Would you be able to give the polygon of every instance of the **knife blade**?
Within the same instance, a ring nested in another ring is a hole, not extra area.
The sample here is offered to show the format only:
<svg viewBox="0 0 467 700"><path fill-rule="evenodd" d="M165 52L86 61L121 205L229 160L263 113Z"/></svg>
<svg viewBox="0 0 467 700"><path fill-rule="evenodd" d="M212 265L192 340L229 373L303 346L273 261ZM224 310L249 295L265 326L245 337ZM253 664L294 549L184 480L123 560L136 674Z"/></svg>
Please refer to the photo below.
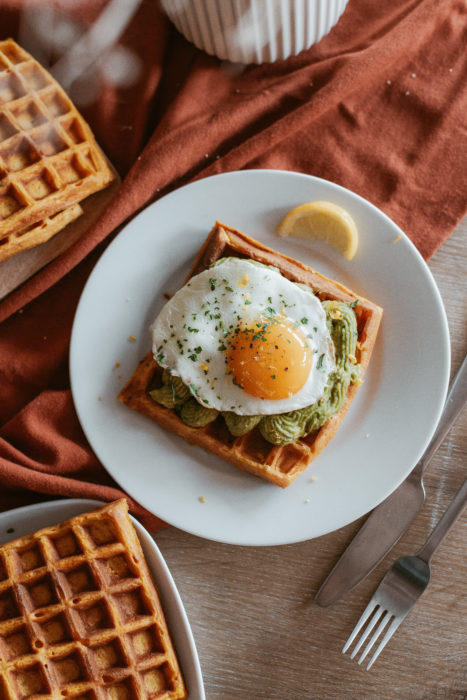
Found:
<svg viewBox="0 0 467 700"><path fill-rule="evenodd" d="M331 605L355 587L373 570L406 531L425 502L425 492L423 484L423 474L431 459L443 441L467 401L467 355L450 386L441 417L433 436L423 455L407 478L388 498L375 508L357 533L320 588L314 601L323 608Z"/></svg>

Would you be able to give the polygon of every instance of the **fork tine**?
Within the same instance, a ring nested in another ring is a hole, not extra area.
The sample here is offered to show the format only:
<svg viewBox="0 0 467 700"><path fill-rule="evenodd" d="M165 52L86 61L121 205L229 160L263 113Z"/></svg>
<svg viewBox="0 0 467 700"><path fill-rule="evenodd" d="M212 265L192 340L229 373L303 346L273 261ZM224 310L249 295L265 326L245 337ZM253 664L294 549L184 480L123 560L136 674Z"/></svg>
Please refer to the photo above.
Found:
<svg viewBox="0 0 467 700"><path fill-rule="evenodd" d="M384 613L384 609L378 606L366 629L363 632L362 636L356 645L352 653L350 658L353 659L357 654L377 623L381 618Z"/></svg>
<svg viewBox="0 0 467 700"><path fill-rule="evenodd" d="M396 618L391 622L377 648L367 666L365 670L369 670L389 640L393 635L403 620L405 616L404 617Z"/></svg>
<svg viewBox="0 0 467 700"><path fill-rule="evenodd" d="M380 623L377 628L376 631L365 648L358 662L360 664L361 664L379 637L381 633L386 626L389 620L392 616L392 613L388 611L385 611Z"/></svg>
<svg viewBox="0 0 467 700"><path fill-rule="evenodd" d="M357 635L360 631L370 616L378 607L372 599L365 609L342 650L342 653L345 653L352 643Z"/></svg>

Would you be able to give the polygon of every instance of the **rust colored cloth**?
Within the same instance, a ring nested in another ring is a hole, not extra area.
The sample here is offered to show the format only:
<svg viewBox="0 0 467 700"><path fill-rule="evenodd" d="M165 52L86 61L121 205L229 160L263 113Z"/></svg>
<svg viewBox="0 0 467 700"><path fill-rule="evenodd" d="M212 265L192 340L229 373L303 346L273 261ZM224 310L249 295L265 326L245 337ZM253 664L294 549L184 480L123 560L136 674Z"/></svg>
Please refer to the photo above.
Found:
<svg viewBox="0 0 467 700"><path fill-rule="evenodd" d="M96 99L81 108L102 146L124 179L118 195L94 226L63 255L0 303L0 510L57 496L95 497L109 500L122 494L95 456L80 428L73 406L68 377L68 348L74 312L88 274L114 233L139 210L165 193L196 178L227 171L250 168L288 169L316 175L350 188L384 210L409 236L427 260L455 228L467 209L467 123L467 93L466 68L467 6L463 0L395 0L389 4L370 0L351 0L338 25L318 44L298 56L272 65L242 67L222 62L197 50L174 30L152 0L142 0L119 41L119 48L135 58L140 74L131 85L112 86L102 72L102 60L70 89L72 98L86 90ZM14 35L33 53L41 44L22 11L40 3L11 0L0 4L0 39ZM55 2L57 12L73 11L73 21L82 32L97 18L105 2L83 2ZM163 524L132 501L132 509L152 531Z"/></svg>

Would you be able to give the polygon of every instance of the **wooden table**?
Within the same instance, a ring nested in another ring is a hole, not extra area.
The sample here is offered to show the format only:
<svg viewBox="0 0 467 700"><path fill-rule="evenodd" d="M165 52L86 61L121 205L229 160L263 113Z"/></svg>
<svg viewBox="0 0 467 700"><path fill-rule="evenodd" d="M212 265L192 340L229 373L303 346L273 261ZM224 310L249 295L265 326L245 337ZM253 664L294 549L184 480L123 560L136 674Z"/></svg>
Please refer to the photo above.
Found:
<svg viewBox="0 0 467 700"><path fill-rule="evenodd" d="M428 468L425 480L427 501L412 526L393 550L362 584L334 606L323 610L313 603L314 596L325 577L363 522L363 518L335 532L310 541L286 546L264 547L231 546L201 539L170 527L156 534L155 538L171 570L185 605L197 646L204 678L207 699L354 700L464 700L467 696L467 572L465 515L458 522L434 557L432 567L432 581L428 590L369 672L341 652L344 643L384 573L398 556L417 551L466 476L467 450L467 410L465 410ZM457 370L467 350L467 271L467 218L429 262L447 310L452 346L452 376Z"/></svg>

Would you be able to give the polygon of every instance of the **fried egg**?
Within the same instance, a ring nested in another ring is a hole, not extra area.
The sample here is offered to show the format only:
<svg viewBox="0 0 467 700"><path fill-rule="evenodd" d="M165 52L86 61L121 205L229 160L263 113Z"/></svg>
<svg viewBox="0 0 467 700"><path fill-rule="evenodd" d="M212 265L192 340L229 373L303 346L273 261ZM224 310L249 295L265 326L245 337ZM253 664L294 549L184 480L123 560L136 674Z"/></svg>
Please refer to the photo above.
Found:
<svg viewBox="0 0 467 700"><path fill-rule="evenodd" d="M200 404L222 411L232 411L240 415L271 415L303 408L316 402L322 396L330 374L335 369L334 348L326 322L326 314L319 300L309 288L289 281L276 269L247 259L227 258L192 278L165 305L151 326L154 356L158 364L183 380Z"/></svg>

